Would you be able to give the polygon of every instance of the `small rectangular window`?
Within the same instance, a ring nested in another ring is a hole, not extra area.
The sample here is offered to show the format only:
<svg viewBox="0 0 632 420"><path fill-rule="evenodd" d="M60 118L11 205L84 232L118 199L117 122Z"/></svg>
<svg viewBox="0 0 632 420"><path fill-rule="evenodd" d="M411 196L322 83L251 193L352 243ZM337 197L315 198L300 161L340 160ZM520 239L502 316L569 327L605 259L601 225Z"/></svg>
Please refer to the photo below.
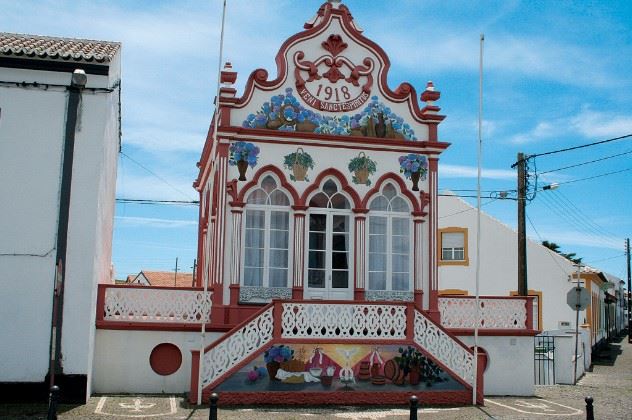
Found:
<svg viewBox="0 0 632 420"><path fill-rule="evenodd" d="M440 251L440 264L448 264L466 265L468 264L467 243L467 229L463 228L446 228L439 231Z"/></svg>

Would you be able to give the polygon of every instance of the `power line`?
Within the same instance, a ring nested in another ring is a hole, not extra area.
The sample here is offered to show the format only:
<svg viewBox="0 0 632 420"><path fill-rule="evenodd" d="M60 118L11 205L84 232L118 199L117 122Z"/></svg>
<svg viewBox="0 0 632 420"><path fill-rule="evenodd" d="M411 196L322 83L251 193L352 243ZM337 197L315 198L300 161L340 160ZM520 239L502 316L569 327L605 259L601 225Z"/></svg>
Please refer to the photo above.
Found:
<svg viewBox="0 0 632 420"><path fill-rule="evenodd" d="M525 212L525 216L529 223L540 240L540 245L543 246L551 257L555 263L565 275L566 275L570 274L561 266L559 262L553 254L555 253L557 255L563 258L565 257L563 257L547 247L544 247L542 244L543 240L541 236L535 227L533 223L529 217Z"/></svg>
<svg viewBox="0 0 632 420"><path fill-rule="evenodd" d="M608 139L587 144L555 150L552 151L525 156L525 159L535 158L536 157L549 155L563 152L575 150L602 144L610 142L624 139L632 137L632 133L628 134L622 136Z"/></svg>
<svg viewBox="0 0 632 420"><path fill-rule="evenodd" d="M598 162L625 155L632 153L632 150L630 150L625 152L613 155L607 156L602 158L584 162L568 166L550 170L539 172L539 175L547 174L550 173L560 171L577 167Z"/></svg>
<svg viewBox="0 0 632 420"><path fill-rule="evenodd" d="M120 154L128 159L149 173L166 184L167 185L184 196L190 199L189 195L173 185L168 181L162 177L158 175L148 168L136 160L132 158L128 155L121 151Z"/></svg>
<svg viewBox="0 0 632 420"><path fill-rule="evenodd" d="M578 207L565 196L562 192L558 190L554 190L554 193L557 194L572 207L576 210L576 212L585 218L586 222L590 224L606 236L617 237L617 235L607 230L598 224L584 213L583 213L579 207Z"/></svg>
<svg viewBox="0 0 632 420"><path fill-rule="evenodd" d="M632 170L632 166L631 168L627 168L622 170L610 172L593 176L574 180L559 182L558 185L568 184L578 182L595 179L598 178L608 176L625 172Z"/></svg>
<svg viewBox="0 0 632 420"><path fill-rule="evenodd" d="M199 201L195 200L191 201L177 200L162 200L140 199L117 198L115 202L122 203L142 204L157 205L186 205L199 206Z"/></svg>

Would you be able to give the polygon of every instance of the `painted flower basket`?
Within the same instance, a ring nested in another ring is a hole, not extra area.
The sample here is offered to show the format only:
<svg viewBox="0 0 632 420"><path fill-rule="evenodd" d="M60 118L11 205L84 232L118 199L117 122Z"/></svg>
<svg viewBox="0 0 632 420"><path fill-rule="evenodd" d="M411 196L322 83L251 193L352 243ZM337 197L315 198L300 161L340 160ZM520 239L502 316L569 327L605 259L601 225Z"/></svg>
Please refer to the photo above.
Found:
<svg viewBox="0 0 632 420"><path fill-rule="evenodd" d="M314 169L314 163L312 157L301 148L299 147L296 152L288 154L284 158L284 167L292 172L290 179L294 181L308 181L310 180L306 177L308 169Z"/></svg>
<svg viewBox="0 0 632 420"><path fill-rule="evenodd" d="M406 178L411 180L413 184L412 191L419 191L418 182L425 179L428 169L428 162L425 155L415 154L407 154L399 157L400 169L400 173L403 173Z"/></svg>
<svg viewBox="0 0 632 420"><path fill-rule="evenodd" d="M376 172L377 167L375 161L370 159L364 152L360 152L359 155L351 160L348 166L349 171L354 173L352 180L355 184L371 185L371 181L369 180L369 176Z"/></svg>
<svg viewBox="0 0 632 420"><path fill-rule="evenodd" d="M235 142L230 145L229 150L229 164L232 166L237 166L239 173L239 181L245 181L247 180L245 176L248 166L252 167L256 166L260 149L252 143L240 142Z"/></svg>
<svg viewBox="0 0 632 420"><path fill-rule="evenodd" d="M264 359L270 380L277 380L276 375L278 370L281 366L281 364L289 361L293 359L294 351L288 347L283 345L273 346L264 353Z"/></svg>

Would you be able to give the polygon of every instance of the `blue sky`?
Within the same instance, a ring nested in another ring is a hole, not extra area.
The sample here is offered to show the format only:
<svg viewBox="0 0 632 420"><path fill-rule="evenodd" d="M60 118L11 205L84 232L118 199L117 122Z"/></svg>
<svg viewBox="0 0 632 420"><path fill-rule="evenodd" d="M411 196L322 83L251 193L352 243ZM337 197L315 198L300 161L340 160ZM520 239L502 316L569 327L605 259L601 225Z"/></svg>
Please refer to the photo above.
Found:
<svg viewBox="0 0 632 420"><path fill-rule="evenodd" d="M439 104L447 117L438 130L441 140L453 143L441 158L440 189L475 190L476 184L479 34L485 33L483 190L515 190L515 171L510 168L519 151L531 154L632 134L632 1L370 1L350 0L346 3L366 35L384 48L393 63L388 81L392 87L406 80L421 90L430 79L443 94ZM1 31L118 41L123 42L123 154L120 158L117 197L168 200L194 200L198 197L191 186L212 113L216 78L221 1L0 1ZM529 237L557 242L565 252L576 252L587 263L625 279L624 238L632 236L632 162L632 138L581 150L536 158L536 169L541 172L618 154L622 156L539 176L539 187L555 181L562 184L558 190L540 192L527 208ZM143 269L173 269L178 256L180 269L190 270L196 253L197 207L120 204L116 208L113 257L118 278ZM261 67L276 75L274 57L281 43L310 19L323 1L228 0L224 54L239 73L238 86L241 90L250 71ZM484 199L484 210L511 227L516 225L516 202ZM617 171L622 172L589 180L582 179Z"/></svg>

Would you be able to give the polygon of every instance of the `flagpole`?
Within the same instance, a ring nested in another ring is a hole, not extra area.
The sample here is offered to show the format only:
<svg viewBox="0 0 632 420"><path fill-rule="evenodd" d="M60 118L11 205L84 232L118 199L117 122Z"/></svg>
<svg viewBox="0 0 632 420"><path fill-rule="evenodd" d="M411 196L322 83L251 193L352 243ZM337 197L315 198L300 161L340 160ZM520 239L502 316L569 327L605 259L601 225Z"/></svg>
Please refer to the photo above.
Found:
<svg viewBox="0 0 632 420"><path fill-rule="evenodd" d="M478 367L478 331L480 322L479 303L480 262L481 258L480 251L480 240L481 234L480 230L481 212L481 171L482 149L482 123L483 101L483 56L484 34L480 34L480 41L479 72L479 104L478 127L478 148L477 171L477 224L476 247L476 269L475 292L475 313L474 336L474 362L473 366L474 372L472 401L475 406L477 401L476 395L478 383L477 379Z"/></svg>
<svg viewBox="0 0 632 420"><path fill-rule="evenodd" d="M221 76L223 56L224 30L225 26L226 4L226 0L223 0L223 5L221 25L218 66L214 117L213 128L213 137L211 151L209 156L210 160L209 181L210 179L209 190L211 193L209 197L208 209L211 210L213 205L212 201L213 197L214 177L216 169L215 158L215 152L217 148L217 138L219 115ZM206 303L206 298L208 290L208 283L209 279L207 270L205 270L202 277L204 285L204 313L201 327L199 365L198 374L197 404L201 406L202 400L202 376L204 360L205 338L205 327L209 317L210 307ZM207 254L204 258L208 258Z"/></svg>

